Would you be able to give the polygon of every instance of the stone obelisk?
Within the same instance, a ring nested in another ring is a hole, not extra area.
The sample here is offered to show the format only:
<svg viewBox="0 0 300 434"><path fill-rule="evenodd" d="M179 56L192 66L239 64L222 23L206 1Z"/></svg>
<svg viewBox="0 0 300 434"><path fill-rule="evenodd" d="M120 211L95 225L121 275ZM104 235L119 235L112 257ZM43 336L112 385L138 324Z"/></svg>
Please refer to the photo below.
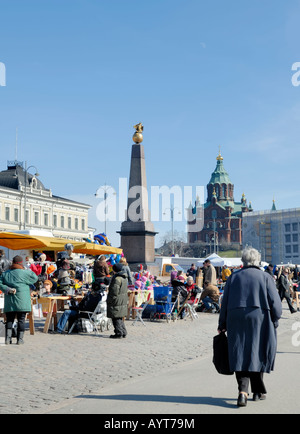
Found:
<svg viewBox="0 0 300 434"><path fill-rule="evenodd" d="M144 268L150 269L154 265L155 253L155 237L156 233L150 215L148 204L148 197L145 160L144 146L141 144L143 140L143 125L140 123L134 126L136 130L133 136L134 143L132 146L128 196L127 204L126 219L122 224L119 232L121 237L121 247L128 262L131 266L134 272L135 265L143 264Z"/></svg>

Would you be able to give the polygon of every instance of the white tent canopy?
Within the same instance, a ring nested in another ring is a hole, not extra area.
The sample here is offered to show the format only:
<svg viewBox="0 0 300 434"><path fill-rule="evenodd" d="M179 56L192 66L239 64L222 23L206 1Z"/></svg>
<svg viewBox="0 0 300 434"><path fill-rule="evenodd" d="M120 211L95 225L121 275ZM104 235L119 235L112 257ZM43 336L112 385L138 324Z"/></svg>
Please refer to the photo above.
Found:
<svg viewBox="0 0 300 434"><path fill-rule="evenodd" d="M224 258L219 257L217 254L214 253L212 254L206 258L201 259L196 263L197 267L202 267L205 260L209 259L212 265L216 267L221 266L223 266L225 263Z"/></svg>
<svg viewBox="0 0 300 434"><path fill-rule="evenodd" d="M242 263L241 258L223 258L219 256L215 253L214 253L207 257L208 258L203 258L198 261L197 260L196 266L198 267L202 267L205 260L209 259L212 265L216 267L223 267L221 266L226 265L229 267L238 267L242 265Z"/></svg>
<svg viewBox="0 0 300 434"><path fill-rule="evenodd" d="M226 265L229 267L239 267L243 265L241 258L223 258L225 262L225 266Z"/></svg>

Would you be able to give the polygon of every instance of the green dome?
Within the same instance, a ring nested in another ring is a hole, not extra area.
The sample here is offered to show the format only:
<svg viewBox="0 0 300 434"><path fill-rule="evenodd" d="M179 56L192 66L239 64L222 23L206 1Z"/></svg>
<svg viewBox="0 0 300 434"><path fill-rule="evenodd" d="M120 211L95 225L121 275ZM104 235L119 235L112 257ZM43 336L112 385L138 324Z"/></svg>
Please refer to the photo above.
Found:
<svg viewBox="0 0 300 434"><path fill-rule="evenodd" d="M217 165L214 171L211 176L211 178L209 182L209 184L224 184L229 185L227 184L232 184L230 180L229 176L225 169L223 165L223 159L220 154L217 158Z"/></svg>

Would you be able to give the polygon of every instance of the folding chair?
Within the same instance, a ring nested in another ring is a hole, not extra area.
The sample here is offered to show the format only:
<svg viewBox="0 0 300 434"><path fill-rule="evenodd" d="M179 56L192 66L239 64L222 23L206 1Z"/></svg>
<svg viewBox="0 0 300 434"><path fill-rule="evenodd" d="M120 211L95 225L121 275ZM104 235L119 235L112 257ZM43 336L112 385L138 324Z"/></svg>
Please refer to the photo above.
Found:
<svg viewBox="0 0 300 434"><path fill-rule="evenodd" d="M197 293L193 303L186 303L186 307L190 316L192 320L198 318L198 313L197 315L196 307L197 307L200 300L201 292Z"/></svg>
<svg viewBox="0 0 300 434"><path fill-rule="evenodd" d="M96 335L97 335L100 330L101 332L102 326L101 324L103 320L103 315L100 315L101 309L102 300L100 300L97 305L94 311L93 312L83 311L78 311L78 317L74 322L71 327L68 333L69 334L71 334L75 326L81 318L84 318L88 320L88 321L91 325Z"/></svg>
<svg viewBox="0 0 300 434"><path fill-rule="evenodd" d="M189 303L187 303L191 296L191 292L189 292L186 298L179 309L177 314L174 319L174 321L176 321L181 313L183 309L187 308L188 304Z"/></svg>
<svg viewBox="0 0 300 434"><path fill-rule="evenodd" d="M139 307L132 307L132 309L136 312L136 316L132 324L133 326L136 322L141 321L144 326L145 326L145 324L142 318L142 316L143 312L149 303L151 297L151 293L149 290L149 294L147 296L147 300Z"/></svg>

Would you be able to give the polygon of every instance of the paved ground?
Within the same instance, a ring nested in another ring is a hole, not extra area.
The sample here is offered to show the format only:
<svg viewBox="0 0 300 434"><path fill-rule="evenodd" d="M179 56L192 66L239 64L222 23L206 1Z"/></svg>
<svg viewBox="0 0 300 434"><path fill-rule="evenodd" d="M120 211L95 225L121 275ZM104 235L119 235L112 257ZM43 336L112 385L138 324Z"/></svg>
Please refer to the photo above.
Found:
<svg viewBox="0 0 300 434"><path fill-rule="evenodd" d="M117 340L109 339L109 331L97 336L87 334L69 335L42 334L42 322L38 325L36 333L33 337L27 332L25 336L26 342L23 346L12 345L0 347L1 379L0 414L14 413L100 413L104 414L121 413L209 413L236 412L235 404L237 393L234 377L218 376L211 362L212 350L212 339L216 332L219 315L200 313L198 321L180 320L174 323L158 322L147 322L145 327L140 323L133 326L131 321L126 321L129 336L125 339ZM287 412L292 412L298 404L300 396L298 369L300 336L292 327L300 326L300 313L291 315L284 304L284 311L278 331L279 341L278 352L275 372L265 377L270 396L266 402L249 404L245 411L280 413L283 408ZM279 392L283 399L271 399Z"/></svg>

